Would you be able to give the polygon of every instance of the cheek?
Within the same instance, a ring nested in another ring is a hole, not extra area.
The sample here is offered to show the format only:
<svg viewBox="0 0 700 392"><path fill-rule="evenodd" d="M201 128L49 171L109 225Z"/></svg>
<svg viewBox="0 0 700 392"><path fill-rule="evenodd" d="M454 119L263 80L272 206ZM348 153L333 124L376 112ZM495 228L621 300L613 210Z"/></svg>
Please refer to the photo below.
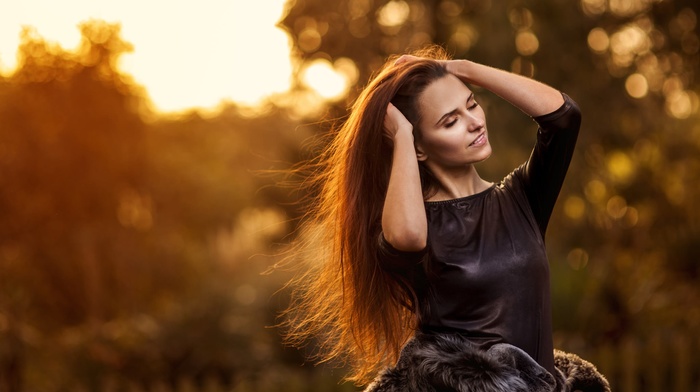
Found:
<svg viewBox="0 0 700 392"><path fill-rule="evenodd" d="M450 154L454 152L460 152L464 150L466 141L465 140L465 136L466 132L457 129L453 129L448 133L444 133L437 137L431 137L424 140L423 144L427 151L432 151L433 153L444 154Z"/></svg>

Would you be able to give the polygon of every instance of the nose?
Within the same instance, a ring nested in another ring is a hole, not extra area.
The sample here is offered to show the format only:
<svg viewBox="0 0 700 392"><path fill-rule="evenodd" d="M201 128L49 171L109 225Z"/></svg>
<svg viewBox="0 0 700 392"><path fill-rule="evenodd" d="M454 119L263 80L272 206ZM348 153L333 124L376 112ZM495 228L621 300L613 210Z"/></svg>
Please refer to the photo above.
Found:
<svg viewBox="0 0 700 392"><path fill-rule="evenodd" d="M468 123L467 130L471 133L480 131L485 125L484 121L483 119L476 116L474 114L468 113L467 115Z"/></svg>

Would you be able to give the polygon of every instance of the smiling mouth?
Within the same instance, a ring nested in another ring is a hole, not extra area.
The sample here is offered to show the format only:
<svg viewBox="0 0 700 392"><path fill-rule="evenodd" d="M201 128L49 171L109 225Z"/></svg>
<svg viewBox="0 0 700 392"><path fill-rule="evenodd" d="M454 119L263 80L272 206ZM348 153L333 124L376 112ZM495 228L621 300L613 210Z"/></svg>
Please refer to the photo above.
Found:
<svg viewBox="0 0 700 392"><path fill-rule="evenodd" d="M484 133L480 134L469 146L480 146L485 144L487 140L485 131Z"/></svg>

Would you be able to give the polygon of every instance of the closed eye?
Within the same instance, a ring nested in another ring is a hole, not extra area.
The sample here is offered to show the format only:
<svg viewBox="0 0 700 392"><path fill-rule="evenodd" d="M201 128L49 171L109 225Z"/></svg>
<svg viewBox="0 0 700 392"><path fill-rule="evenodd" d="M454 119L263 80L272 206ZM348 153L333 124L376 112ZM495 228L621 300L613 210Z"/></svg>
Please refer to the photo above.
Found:
<svg viewBox="0 0 700 392"><path fill-rule="evenodd" d="M476 102L474 93L472 92L468 97L466 102L468 106L468 110L471 110L477 107L478 105L478 103ZM469 106L469 102L472 102L471 106L470 104Z"/></svg>
<svg viewBox="0 0 700 392"><path fill-rule="evenodd" d="M444 128L449 128L456 124L457 120L457 118L454 118L454 119L450 121L444 125L446 127Z"/></svg>

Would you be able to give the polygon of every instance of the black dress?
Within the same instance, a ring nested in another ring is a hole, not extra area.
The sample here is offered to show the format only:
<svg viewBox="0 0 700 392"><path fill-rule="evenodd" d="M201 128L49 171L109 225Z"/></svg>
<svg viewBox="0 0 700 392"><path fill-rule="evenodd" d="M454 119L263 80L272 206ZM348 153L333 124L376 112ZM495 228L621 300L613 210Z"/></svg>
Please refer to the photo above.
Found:
<svg viewBox="0 0 700 392"><path fill-rule="evenodd" d="M498 183L478 194L451 200L425 203L428 225L428 242L425 250L418 252L402 252L395 249L380 236L380 258L390 271L401 265L402 275L409 277L418 296L421 330L426 333L459 333L484 351L495 343L508 343L520 348L551 373L554 371L550 295L549 268L544 241L547 225L571 159L580 126L580 112L575 102L564 94L565 103L552 113L534 118L539 126L536 144L529 159Z"/></svg>

